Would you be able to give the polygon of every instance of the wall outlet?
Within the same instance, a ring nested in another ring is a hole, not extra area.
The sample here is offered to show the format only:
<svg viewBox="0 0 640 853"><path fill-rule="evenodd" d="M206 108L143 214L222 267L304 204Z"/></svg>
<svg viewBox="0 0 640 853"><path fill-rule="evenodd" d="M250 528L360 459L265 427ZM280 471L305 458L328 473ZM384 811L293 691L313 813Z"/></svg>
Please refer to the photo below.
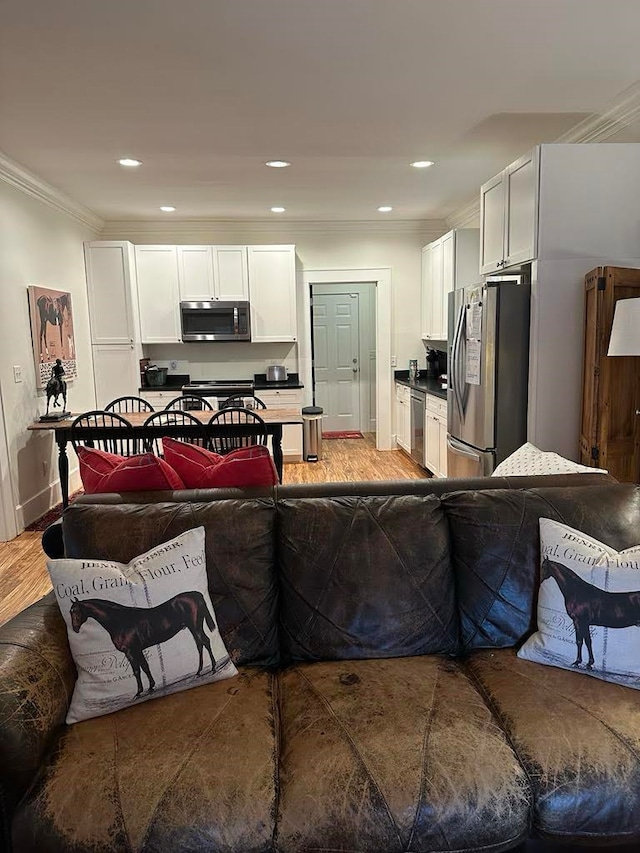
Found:
<svg viewBox="0 0 640 853"><path fill-rule="evenodd" d="M176 360L172 360L169 362L169 366L172 371L174 371L177 369L178 363Z"/></svg>
<svg viewBox="0 0 640 853"><path fill-rule="evenodd" d="M397 357L394 355L392 355L391 358L391 367L393 367L393 368L397 367Z"/></svg>
<svg viewBox="0 0 640 853"><path fill-rule="evenodd" d="M23 381L22 376L22 367L20 366L13 366L14 381L17 385L17 383L21 383Z"/></svg>

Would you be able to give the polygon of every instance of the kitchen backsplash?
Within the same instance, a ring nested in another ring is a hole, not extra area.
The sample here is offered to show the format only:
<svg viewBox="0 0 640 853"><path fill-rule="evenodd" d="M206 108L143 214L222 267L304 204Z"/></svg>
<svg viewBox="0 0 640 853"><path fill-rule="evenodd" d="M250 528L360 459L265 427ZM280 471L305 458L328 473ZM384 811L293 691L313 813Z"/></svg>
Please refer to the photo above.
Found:
<svg viewBox="0 0 640 853"><path fill-rule="evenodd" d="M159 366L169 368L171 373L188 373L192 380L211 379L253 379L254 374L263 373L268 365L281 364L286 366L290 372L298 372L297 344L253 344L236 342L166 344L144 345L143 350L146 357ZM177 363L174 368L172 362Z"/></svg>

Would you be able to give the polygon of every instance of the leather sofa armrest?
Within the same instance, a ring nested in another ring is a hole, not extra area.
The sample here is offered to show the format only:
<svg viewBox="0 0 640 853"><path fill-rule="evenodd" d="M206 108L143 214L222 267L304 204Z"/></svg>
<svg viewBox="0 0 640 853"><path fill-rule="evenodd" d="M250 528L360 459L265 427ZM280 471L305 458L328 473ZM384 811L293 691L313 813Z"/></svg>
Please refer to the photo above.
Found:
<svg viewBox="0 0 640 853"><path fill-rule="evenodd" d="M55 736L63 727L76 678L76 668L69 648L65 623L60 613L54 595L50 593L0 628L0 795L10 816L23 795L32 782Z"/></svg>

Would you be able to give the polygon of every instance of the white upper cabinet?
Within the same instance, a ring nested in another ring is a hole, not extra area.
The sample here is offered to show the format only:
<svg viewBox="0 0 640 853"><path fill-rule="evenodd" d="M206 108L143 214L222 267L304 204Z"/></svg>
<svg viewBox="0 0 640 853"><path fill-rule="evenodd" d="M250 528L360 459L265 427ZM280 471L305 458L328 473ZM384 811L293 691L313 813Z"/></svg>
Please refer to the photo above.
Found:
<svg viewBox="0 0 640 853"><path fill-rule="evenodd" d="M172 343L181 342L179 306L180 297L179 290L178 257L177 247L164 245L137 245L135 251L137 272L141 335L142 343Z"/></svg>
<svg viewBox="0 0 640 853"><path fill-rule="evenodd" d="M249 301L249 286L247 252L247 246L212 246L212 253L215 288L216 298L225 301Z"/></svg>
<svg viewBox="0 0 640 853"><path fill-rule="evenodd" d="M178 259L180 299L184 301L203 301L210 300L233 301L248 301L249 297L247 250L247 246L177 246Z"/></svg>
<svg viewBox="0 0 640 853"><path fill-rule="evenodd" d="M134 302L135 298L135 266L132 244L127 242L108 242L87 242L84 247L87 278L91 339L92 345L132 344L136 338Z"/></svg>
<svg viewBox="0 0 640 853"><path fill-rule="evenodd" d="M177 251L180 299L184 301L206 301L215 299L213 258L210 246L176 246Z"/></svg>
<svg viewBox="0 0 640 853"><path fill-rule="evenodd" d="M251 316L251 342L293 342L297 340L296 321L296 284L295 247L291 245L286 246L267 245L265 246L248 246L248 261Z"/></svg>
<svg viewBox="0 0 640 853"><path fill-rule="evenodd" d="M453 289L475 282L478 278L478 249L479 233L478 229L458 229L449 232L422 249L422 314L421 318L422 338L426 340L446 341L448 334L448 295Z"/></svg>
<svg viewBox="0 0 640 853"><path fill-rule="evenodd" d="M536 257L537 245L539 152L537 148L512 164L481 187L480 206L480 273L485 274L530 261Z"/></svg>

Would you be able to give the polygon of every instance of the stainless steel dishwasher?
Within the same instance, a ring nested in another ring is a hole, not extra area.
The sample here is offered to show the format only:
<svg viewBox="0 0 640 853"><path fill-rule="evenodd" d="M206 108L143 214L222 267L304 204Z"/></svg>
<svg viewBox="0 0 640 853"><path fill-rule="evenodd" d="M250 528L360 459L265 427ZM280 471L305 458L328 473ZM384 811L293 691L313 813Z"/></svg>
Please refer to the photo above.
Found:
<svg viewBox="0 0 640 853"><path fill-rule="evenodd" d="M424 431L425 423L426 393L416 388L411 387L411 406L410 410L411 434L411 456L421 467L425 467L424 448Z"/></svg>

